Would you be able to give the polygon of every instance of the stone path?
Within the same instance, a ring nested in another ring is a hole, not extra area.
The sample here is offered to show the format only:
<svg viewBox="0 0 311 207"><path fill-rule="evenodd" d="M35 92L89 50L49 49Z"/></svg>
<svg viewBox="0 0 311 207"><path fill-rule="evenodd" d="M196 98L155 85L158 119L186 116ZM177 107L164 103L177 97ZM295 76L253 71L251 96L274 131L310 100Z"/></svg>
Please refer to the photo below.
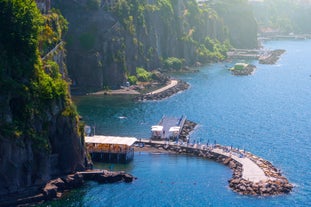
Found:
<svg viewBox="0 0 311 207"><path fill-rule="evenodd" d="M265 174L263 170L255 163L253 161L246 157L241 157L243 158L238 157L237 155L233 153L225 152L221 149L217 148L214 148L212 151L216 153L224 155L233 159L242 164L243 168L242 177L243 179L248 180L255 183L262 181L265 181L269 179Z"/></svg>
<svg viewBox="0 0 311 207"><path fill-rule="evenodd" d="M146 95L150 95L160 93L164 91L177 85L178 81L176 80L171 80L170 84L167 85L161 88L146 94Z"/></svg>

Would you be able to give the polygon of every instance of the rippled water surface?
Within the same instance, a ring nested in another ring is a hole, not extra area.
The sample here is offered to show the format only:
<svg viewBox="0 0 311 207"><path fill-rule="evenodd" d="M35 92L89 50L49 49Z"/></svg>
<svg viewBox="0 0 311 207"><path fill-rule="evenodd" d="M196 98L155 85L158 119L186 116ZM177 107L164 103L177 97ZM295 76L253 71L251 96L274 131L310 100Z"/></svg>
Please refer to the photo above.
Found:
<svg viewBox="0 0 311 207"><path fill-rule="evenodd" d="M199 124L198 128L190 137L205 143L208 139L218 143L243 148L272 162L296 186L291 194L266 198L241 196L229 190L227 181L231 176L230 169L217 163L193 157L140 153L136 153L133 162L127 165L96 165L100 168L104 167L116 170L126 170L139 178L132 184L119 184L101 185L91 182L84 187L69 194L62 200L47 204L51 206L246 206L311 206L311 72L311 41L277 41L265 43L265 48L287 49L276 65L261 65L256 61L252 61L258 68L253 76L236 77L231 75L227 68L232 66L235 62L228 62L208 65L201 68L198 73L182 74L174 74L175 77L185 80L191 84L190 89L165 100L154 102L132 102L130 97L110 97L104 96L90 97L76 97L75 101L81 114L86 122L96 125L96 134L144 137L150 137L150 126L156 124L164 114L171 116L177 116L186 115L191 120Z"/></svg>

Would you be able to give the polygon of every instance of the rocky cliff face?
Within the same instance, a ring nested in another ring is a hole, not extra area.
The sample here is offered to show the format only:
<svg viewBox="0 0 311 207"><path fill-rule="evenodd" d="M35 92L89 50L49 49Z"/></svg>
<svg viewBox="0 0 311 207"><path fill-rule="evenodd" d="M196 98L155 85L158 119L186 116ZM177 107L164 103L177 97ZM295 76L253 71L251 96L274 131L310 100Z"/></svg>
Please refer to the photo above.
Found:
<svg viewBox="0 0 311 207"><path fill-rule="evenodd" d="M258 48L257 35L258 30L257 25L255 18L253 14L252 7L248 4L244 4L240 2L242 1L236 0L232 0L230 1L220 1L215 5L215 9L223 19L224 22L227 27L230 34L230 41L232 45L236 48L246 49L253 48Z"/></svg>
<svg viewBox="0 0 311 207"><path fill-rule="evenodd" d="M84 169L85 161L84 143L82 133L79 128L79 120L75 114L67 114L65 113L69 106L68 97L65 99L59 98L46 104L39 114L34 115L31 119L28 119L29 127L33 129L34 136L45 136L40 138L39 137L31 138L27 135L22 135L17 138L5 134L2 130L0 134L0 195L22 192L29 187L42 185L55 176L62 174L70 173L74 171ZM2 114L6 114L6 120L15 120L14 114L21 113L14 106L23 107L21 102L17 102L17 97L11 97L1 94L0 98L10 105L5 107L7 111L1 110ZM63 62L60 54L57 52L50 57L58 59L60 66ZM0 127L5 127L8 125L2 121ZM65 52L60 50L61 53Z"/></svg>
<svg viewBox="0 0 311 207"><path fill-rule="evenodd" d="M35 190L43 185L50 179L57 175L69 173L78 170L84 169L85 154L84 149L83 132L80 128L78 116L71 101L68 89L66 68L64 63L65 51L61 44L54 45L55 49L51 49L47 55L43 54L43 61L39 55L39 45L51 45L50 37L44 38L40 36L46 32L41 28L45 28L50 36L56 35L60 39L52 39L56 41L61 41L61 35L53 31L54 27L49 27L48 23L55 26L62 17L55 13L51 13L51 17L43 18L37 9L36 5L33 0L18 1L0 1L1 12L0 27L6 26L6 32L0 32L0 150L0 204L7 194L17 194L22 192L31 193L28 189Z"/></svg>
<svg viewBox="0 0 311 207"><path fill-rule="evenodd" d="M69 30L67 37L68 65L69 74L73 82L73 88L77 87L85 91L106 88L117 88L125 82L128 75L134 75L136 67L141 67L151 70L161 67L163 60L169 57L175 57L184 59L187 65L191 65L198 61L203 62L219 61L223 58L221 54L217 53L223 46L215 46L215 44L221 45L230 38L233 46L238 48L255 47L256 43L256 23L253 19L244 0L233 3L227 0L223 0L226 4L213 5L208 2L204 5L198 6L195 0L172 0L118 1L111 7L103 3L96 6L90 4L91 0L79 1L69 0L65 1L55 0L54 5L61 10L70 23ZM217 10L218 6L225 10ZM242 11L237 10L241 5ZM231 11L232 4L234 7Z"/></svg>

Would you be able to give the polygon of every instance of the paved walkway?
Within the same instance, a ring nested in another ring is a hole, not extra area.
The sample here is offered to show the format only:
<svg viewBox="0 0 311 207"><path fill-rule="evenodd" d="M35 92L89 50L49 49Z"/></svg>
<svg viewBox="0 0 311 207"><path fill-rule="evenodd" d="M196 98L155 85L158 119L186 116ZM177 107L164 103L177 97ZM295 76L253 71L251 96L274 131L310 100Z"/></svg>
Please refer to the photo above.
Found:
<svg viewBox="0 0 311 207"><path fill-rule="evenodd" d="M176 80L171 80L170 84L167 85L161 88L156 90L149 93L146 94L149 95L160 93L164 91L177 85L178 81Z"/></svg>
<svg viewBox="0 0 311 207"><path fill-rule="evenodd" d="M251 181L255 183L260 181L264 181L268 180L268 178L265 174L263 170L255 163L253 161L246 157L242 157L242 158L239 157L233 153L225 152L221 149L217 148L214 148L212 151L216 153L224 155L228 157L231 155L231 158L242 164L243 169L242 176L245 180L247 180Z"/></svg>
<svg viewBox="0 0 311 207"><path fill-rule="evenodd" d="M102 90L97 92L91 93L89 94L92 95L100 95L107 94L111 95L128 94L133 95L137 95L141 94L137 91L130 88L132 87L127 87L125 88L113 90ZM178 81L176 80L171 80L170 84L167 85L161 88L151 92L147 93L147 95L150 95L160 93L164 91L177 85Z"/></svg>

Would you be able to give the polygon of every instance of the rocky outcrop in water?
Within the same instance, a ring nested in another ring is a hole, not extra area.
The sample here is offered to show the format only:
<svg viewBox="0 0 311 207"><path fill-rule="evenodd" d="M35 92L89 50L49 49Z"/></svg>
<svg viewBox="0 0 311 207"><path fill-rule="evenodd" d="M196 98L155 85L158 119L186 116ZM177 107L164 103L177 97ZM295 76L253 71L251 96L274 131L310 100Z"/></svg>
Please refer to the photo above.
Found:
<svg viewBox="0 0 311 207"><path fill-rule="evenodd" d="M232 74L238 76L242 76L249 75L253 74L256 69L256 66L252 64L248 64L246 67L240 70L234 69L236 70L231 70Z"/></svg>
<svg viewBox="0 0 311 207"><path fill-rule="evenodd" d="M81 187L87 181L96 181L99 183L109 183L124 182L128 183L132 182L137 178L133 176L122 171L113 171L115 172L104 170L95 170L93 171L86 171L59 177L49 181L43 186L41 190L37 190L36 193L28 196L26 194L18 196L8 196L0 203L2 207L20 206L18 205L24 206L33 205L47 201L56 199L61 198L63 194L69 190Z"/></svg>

